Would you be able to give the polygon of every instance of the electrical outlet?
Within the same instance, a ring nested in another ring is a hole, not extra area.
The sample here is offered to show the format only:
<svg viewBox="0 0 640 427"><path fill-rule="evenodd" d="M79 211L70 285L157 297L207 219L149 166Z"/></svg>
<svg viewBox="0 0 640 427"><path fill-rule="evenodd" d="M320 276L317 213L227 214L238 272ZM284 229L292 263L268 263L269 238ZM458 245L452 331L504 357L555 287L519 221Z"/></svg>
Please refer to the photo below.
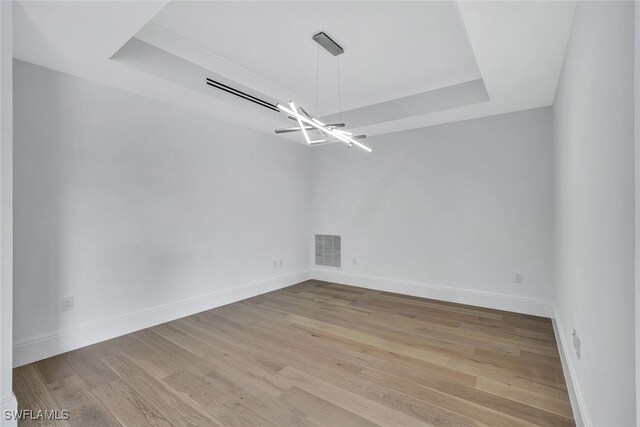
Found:
<svg viewBox="0 0 640 427"><path fill-rule="evenodd" d="M522 273L515 273L513 278L513 282L516 284L522 284L523 282L523 277Z"/></svg>
<svg viewBox="0 0 640 427"><path fill-rule="evenodd" d="M283 259L279 259L279 267L283 267Z"/></svg>
<svg viewBox="0 0 640 427"><path fill-rule="evenodd" d="M352 259L352 265L357 265L357 259L358 258L354 257Z"/></svg>
<svg viewBox="0 0 640 427"><path fill-rule="evenodd" d="M581 357L581 340L578 335L575 326L572 331L573 345L574 348L576 353L577 358L580 359Z"/></svg>
<svg viewBox="0 0 640 427"><path fill-rule="evenodd" d="M278 267L278 261L274 259L273 262L273 267L274 269Z"/></svg>
<svg viewBox="0 0 640 427"><path fill-rule="evenodd" d="M72 310L74 306L74 303L73 296L67 296L61 298L61 311L63 312Z"/></svg>

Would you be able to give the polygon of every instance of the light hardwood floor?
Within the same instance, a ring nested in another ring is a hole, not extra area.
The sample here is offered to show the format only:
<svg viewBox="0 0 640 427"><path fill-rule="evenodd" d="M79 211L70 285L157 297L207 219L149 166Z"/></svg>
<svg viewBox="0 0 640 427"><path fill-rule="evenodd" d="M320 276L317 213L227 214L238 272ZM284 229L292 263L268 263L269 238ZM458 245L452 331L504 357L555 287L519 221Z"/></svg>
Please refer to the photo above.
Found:
<svg viewBox="0 0 640 427"><path fill-rule="evenodd" d="M21 409L69 409L70 420L49 425L101 426L203 426L214 425L255 426L324 425L329 426L372 425L397 426L436 425L466 426L475 425L500 426L532 425L565 426L574 422L551 323L548 319L314 281L309 282L201 313L14 369L14 387Z"/></svg>

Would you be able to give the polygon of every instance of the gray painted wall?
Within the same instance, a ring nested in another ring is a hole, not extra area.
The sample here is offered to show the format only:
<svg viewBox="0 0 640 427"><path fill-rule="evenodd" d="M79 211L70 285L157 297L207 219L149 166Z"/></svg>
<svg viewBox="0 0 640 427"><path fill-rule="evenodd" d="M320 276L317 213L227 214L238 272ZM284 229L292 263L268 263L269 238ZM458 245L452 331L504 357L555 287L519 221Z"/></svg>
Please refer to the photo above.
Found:
<svg viewBox="0 0 640 427"><path fill-rule="evenodd" d="M12 378L13 356L11 351L13 340L13 307L12 303L13 283L13 159L12 153L13 147L13 104L12 42L13 2L0 2L0 237L0 390L0 425L8 427L17 426L17 420L5 420L5 411L17 411L17 402L12 391Z"/></svg>
<svg viewBox="0 0 640 427"><path fill-rule="evenodd" d="M570 361L577 375L577 384L585 403L587 421L597 426L635 426L634 335L634 251L633 76L633 2L578 2L573 29L554 105L556 245L556 301L563 341L572 348L571 330L575 327L581 340L581 359L572 352Z"/></svg>
<svg viewBox="0 0 640 427"><path fill-rule="evenodd" d="M550 301L552 294L552 248L553 244L552 175L552 124L550 107L379 136L367 140L374 152L369 154L337 144L313 148L313 233L342 234L343 271L347 273L457 288L461 288ZM524 284L514 284L515 272L523 273Z"/></svg>
<svg viewBox="0 0 640 427"><path fill-rule="evenodd" d="M59 330L68 329L272 277L308 269L309 256L310 156L303 145L240 128L190 111L15 60L15 250L14 339L18 341ZM76 308L64 313L60 311L60 297L73 294ZM273 268L273 259L283 259L283 267Z"/></svg>

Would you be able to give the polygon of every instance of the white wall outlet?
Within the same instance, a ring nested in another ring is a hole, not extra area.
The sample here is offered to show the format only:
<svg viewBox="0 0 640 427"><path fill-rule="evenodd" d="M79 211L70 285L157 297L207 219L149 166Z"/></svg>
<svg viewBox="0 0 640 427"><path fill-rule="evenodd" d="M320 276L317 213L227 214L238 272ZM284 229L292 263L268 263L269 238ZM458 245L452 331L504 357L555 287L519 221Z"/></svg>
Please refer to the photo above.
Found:
<svg viewBox="0 0 640 427"><path fill-rule="evenodd" d="M352 265L357 265L357 259L358 258L354 257L352 259Z"/></svg>
<svg viewBox="0 0 640 427"><path fill-rule="evenodd" d="M273 267L274 269L278 267L278 261L274 259L273 262Z"/></svg>
<svg viewBox="0 0 640 427"><path fill-rule="evenodd" d="M580 359L581 357L581 340L578 335L575 326L572 331L573 345L574 348L576 353L577 358Z"/></svg>
<svg viewBox="0 0 640 427"><path fill-rule="evenodd" d="M283 267L283 259L279 259L278 265L280 266L278 267Z"/></svg>
<svg viewBox="0 0 640 427"><path fill-rule="evenodd" d="M523 282L523 274L521 273L515 273L513 278L513 282L516 284L522 284Z"/></svg>
<svg viewBox="0 0 640 427"><path fill-rule="evenodd" d="M61 311L63 312L72 310L74 306L74 303L73 296L67 296L61 298Z"/></svg>

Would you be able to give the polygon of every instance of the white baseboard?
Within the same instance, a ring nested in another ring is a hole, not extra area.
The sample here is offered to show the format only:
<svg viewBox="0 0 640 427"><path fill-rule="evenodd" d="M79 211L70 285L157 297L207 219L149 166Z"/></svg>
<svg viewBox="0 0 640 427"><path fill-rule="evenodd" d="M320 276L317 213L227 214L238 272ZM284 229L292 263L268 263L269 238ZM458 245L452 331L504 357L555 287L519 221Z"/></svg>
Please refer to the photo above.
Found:
<svg viewBox="0 0 640 427"><path fill-rule="evenodd" d="M333 269L313 268L310 273L313 279L366 288L439 300L483 307L520 313L551 318L553 313L551 303L547 301L511 295L438 285L355 274Z"/></svg>
<svg viewBox="0 0 640 427"><path fill-rule="evenodd" d="M15 395L11 394L11 396L1 399L0 400L0 426L5 427L13 427L17 426L17 420L13 417L10 416L8 417L4 415L8 412L13 414L17 413L18 408L18 404Z"/></svg>
<svg viewBox="0 0 640 427"><path fill-rule="evenodd" d="M590 427L592 424L588 415L583 395L580 388L575 369L572 362L571 351L571 347L564 341L562 333L563 329L555 303L553 306L553 316L552 320L561 361L566 384L571 403L572 408L577 426L581 426Z"/></svg>
<svg viewBox="0 0 640 427"><path fill-rule="evenodd" d="M19 366L119 336L190 315L286 287L310 279L309 269L296 272L258 281L163 305L157 306L75 327L48 333L14 342L14 367Z"/></svg>

